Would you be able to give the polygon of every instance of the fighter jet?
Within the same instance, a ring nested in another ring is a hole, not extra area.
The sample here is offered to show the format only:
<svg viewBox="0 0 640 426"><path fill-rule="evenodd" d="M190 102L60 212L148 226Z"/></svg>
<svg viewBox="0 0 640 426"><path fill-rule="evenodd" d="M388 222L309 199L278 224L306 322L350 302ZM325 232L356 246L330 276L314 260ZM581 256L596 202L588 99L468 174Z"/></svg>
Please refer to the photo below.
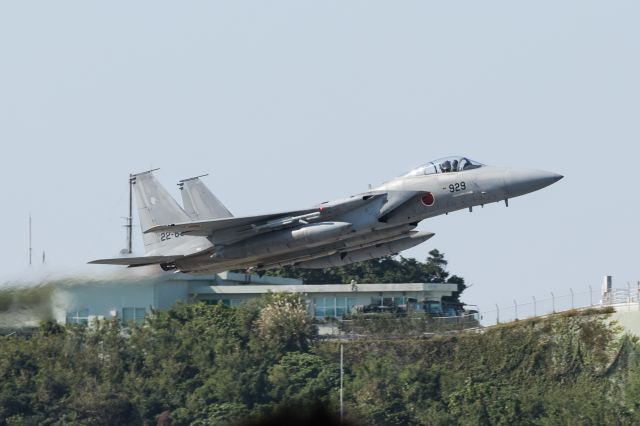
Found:
<svg viewBox="0 0 640 426"><path fill-rule="evenodd" d="M254 216L234 217L198 177L179 181L184 209L176 202L149 171L131 176L145 248L145 256L94 260L88 263L130 266L159 265L163 270L190 273L210 273L242 269L262 274L268 269L290 265L301 268L323 268L339 266L395 254L415 246L433 237L435 233L415 231L419 222L435 216L496 202L502 202L549 186L562 178L559 174L535 170L525 170L485 165L460 155L431 161L365 192L346 198L322 203L306 209Z"/></svg>

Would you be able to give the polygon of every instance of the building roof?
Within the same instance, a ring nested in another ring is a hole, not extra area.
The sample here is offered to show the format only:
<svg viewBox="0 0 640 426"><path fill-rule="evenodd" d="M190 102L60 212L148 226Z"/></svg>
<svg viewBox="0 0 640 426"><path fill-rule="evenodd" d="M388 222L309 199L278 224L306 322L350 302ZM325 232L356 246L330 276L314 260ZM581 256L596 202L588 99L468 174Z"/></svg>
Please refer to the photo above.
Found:
<svg viewBox="0 0 640 426"><path fill-rule="evenodd" d="M214 282L219 285L223 285L226 283L231 283L241 285L249 284L272 285L302 285L303 281L299 279L265 275L261 276L254 274L247 274L227 271L215 274L197 275L184 273L167 275L167 280L174 281L182 281L197 282L199 281Z"/></svg>
<svg viewBox="0 0 640 426"><path fill-rule="evenodd" d="M200 285L192 287L191 292L199 294L265 294L271 292L314 293L325 293L329 294L338 293L348 293L350 294L368 292L366 293L385 292L455 292L458 288L457 284L443 283L395 283L391 284L337 284L287 285Z"/></svg>

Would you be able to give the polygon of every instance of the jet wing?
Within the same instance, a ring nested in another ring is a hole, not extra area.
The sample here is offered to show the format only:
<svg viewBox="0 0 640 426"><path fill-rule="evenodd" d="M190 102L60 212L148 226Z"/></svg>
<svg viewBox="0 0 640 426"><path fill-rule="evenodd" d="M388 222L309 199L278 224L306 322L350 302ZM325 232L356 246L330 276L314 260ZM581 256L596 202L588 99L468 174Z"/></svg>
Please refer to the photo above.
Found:
<svg viewBox="0 0 640 426"><path fill-rule="evenodd" d="M229 241L246 238L260 233L272 231L298 225L298 224L320 220L326 220L349 211L354 210L369 203L371 200L385 196L387 193L377 193L373 194L363 194L345 199L324 203L309 209L254 216L225 218L177 223L155 226L144 231L144 233L156 233L161 232L182 233L195 236L214 236L217 232L220 240ZM221 233L225 233L225 237L221 237Z"/></svg>
<svg viewBox="0 0 640 426"><path fill-rule="evenodd" d="M282 227L289 221L297 221L302 220L307 216L314 213L320 213L318 208L271 214L263 215L240 217L235 217L211 220L195 221L156 226L147 229L144 233L161 232L183 233L196 236L209 236L215 232L235 228L244 228L251 229L255 227L268 226L269 222L273 221L273 228Z"/></svg>
<svg viewBox="0 0 640 426"><path fill-rule="evenodd" d="M172 262L185 256L179 255L177 256L153 256L131 257L122 257L116 258L102 259L94 260L87 263L91 264L103 264L112 265L135 266L140 266Z"/></svg>

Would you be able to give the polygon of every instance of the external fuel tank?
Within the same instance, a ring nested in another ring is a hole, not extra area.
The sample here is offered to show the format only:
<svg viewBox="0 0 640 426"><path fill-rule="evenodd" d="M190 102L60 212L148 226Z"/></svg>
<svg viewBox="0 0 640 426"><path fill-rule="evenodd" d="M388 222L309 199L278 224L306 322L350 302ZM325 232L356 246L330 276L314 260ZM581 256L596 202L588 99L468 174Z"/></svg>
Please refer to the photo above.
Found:
<svg viewBox="0 0 640 426"><path fill-rule="evenodd" d="M272 255L286 252L299 247L310 247L330 243L341 239L343 236L352 232L352 227L351 223L345 222L319 222L305 225L295 229L286 229L269 233L264 235L259 235L240 242L216 248L214 253L211 257L217 259L232 259L266 255Z"/></svg>

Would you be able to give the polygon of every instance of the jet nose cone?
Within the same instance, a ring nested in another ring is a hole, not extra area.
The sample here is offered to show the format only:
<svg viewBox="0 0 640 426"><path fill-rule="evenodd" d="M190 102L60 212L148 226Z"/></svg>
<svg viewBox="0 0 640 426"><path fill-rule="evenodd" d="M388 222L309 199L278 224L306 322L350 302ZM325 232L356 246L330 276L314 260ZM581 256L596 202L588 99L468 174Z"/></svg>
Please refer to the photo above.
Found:
<svg viewBox="0 0 640 426"><path fill-rule="evenodd" d="M565 176L552 172L539 171L537 177L535 178L538 183L542 184L544 185L540 187L543 188L552 184L562 179Z"/></svg>
<svg viewBox="0 0 640 426"><path fill-rule="evenodd" d="M507 187L507 191L511 197L517 196L536 191L546 187L558 181L564 177L559 174L551 172L536 170L508 170L505 175L505 183Z"/></svg>

